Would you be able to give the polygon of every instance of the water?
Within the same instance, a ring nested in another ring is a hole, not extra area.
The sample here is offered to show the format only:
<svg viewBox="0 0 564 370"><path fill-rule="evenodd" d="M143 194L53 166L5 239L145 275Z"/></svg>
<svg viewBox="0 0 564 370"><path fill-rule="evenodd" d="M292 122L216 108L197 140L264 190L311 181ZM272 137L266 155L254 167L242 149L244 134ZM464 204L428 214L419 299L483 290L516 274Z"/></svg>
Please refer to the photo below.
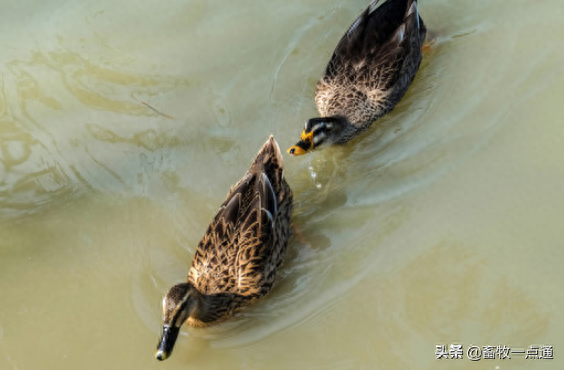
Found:
<svg viewBox="0 0 564 370"><path fill-rule="evenodd" d="M160 302L166 289L186 276L194 249L229 188L245 171L260 146L272 132L284 149L294 143L306 119L316 114L312 99L315 83L340 36L367 2L305 1L227 3L216 1L123 2L3 1L0 7L0 287L0 369L220 369L311 369L562 368L563 318L562 268L562 210L564 203L563 129L561 103L564 93L563 6L557 1L424 1L420 12L437 38L409 92L393 113L364 135L345 147L326 149L301 158L286 157L287 178L295 193L294 221L306 241L293 240L273 294L233 320L210 329L183 329L172 358L161 364L153 358L161 323ZM525 349L532 345L553 345L554 360L528 360L514 353L511 360L436 360L435 347L442 344L497 345Z"/></svg>

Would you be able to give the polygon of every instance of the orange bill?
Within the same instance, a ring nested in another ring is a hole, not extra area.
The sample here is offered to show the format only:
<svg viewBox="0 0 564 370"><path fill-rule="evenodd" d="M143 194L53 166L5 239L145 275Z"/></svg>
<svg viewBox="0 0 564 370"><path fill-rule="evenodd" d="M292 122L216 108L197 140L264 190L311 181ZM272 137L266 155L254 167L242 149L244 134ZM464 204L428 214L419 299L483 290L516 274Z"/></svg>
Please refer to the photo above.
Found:
<svg viewBox="0 0 564 370"><path fill-rule="evenodd" d="M308 133L304 130L301 135L301 140L295 145L289 148L287 152L292 155L302 155L308 152L314 148L313 137L313 130Z"/></svg>

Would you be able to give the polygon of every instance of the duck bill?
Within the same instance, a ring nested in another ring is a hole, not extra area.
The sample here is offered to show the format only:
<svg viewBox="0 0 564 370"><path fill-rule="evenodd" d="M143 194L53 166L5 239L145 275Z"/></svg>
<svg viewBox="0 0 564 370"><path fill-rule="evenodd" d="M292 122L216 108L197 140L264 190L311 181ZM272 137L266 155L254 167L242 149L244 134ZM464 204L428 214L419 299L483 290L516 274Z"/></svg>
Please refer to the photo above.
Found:
<svg viewBox="0 0 564 370"><path fill-rule="evenodd" d="M157 345L157 350L155 356L160 362L168 358L172 352L175 343L179 333L179 328L172 326L165 325L163 328L163 334L158 346Z"/></svg>
<svg viewBox="0 0 564 370"><path fill-rule="evenodd" d="M301 135L301 140L293 146L289 148L287 152L292 155L296 156L305 154L310 151L314 148L313 137L313 130L308 133L304 130Z"/></svg>

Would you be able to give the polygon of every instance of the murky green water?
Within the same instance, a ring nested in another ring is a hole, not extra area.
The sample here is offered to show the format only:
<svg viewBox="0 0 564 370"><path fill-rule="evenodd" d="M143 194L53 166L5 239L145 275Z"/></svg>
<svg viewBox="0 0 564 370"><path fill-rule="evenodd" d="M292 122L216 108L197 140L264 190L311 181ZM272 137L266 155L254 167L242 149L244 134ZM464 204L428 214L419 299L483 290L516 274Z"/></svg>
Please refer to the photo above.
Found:
<svg viewBox="0 0 564 370"><path fill-rule="evenodd" d="M316 114L312 98L315 84L341 34L368 1L179 1L22 1L2 0L0 8L0 369L387 369L562 369L564 354L563 277L564 139L562 100L564 96L564 8L560 1L462 1L428 0L421 3L421 14L439 39L425 58L415 83L397 109L372 130L348 146L319 151L302 158L286 158L287 176L296 197L294 220L307 242L292 241L273 294L234 320L206 330L184 330L171 359L159 364L153 357L161 322L160 301L168 286L185 278L196 245L229 188L241 176L268 134L273 133L283 148L295 143L305 119ZM491 345L525 349L532 345L552 345L555 359L532 360L515 353L510 360L436 360L436 345Z"/></svg>

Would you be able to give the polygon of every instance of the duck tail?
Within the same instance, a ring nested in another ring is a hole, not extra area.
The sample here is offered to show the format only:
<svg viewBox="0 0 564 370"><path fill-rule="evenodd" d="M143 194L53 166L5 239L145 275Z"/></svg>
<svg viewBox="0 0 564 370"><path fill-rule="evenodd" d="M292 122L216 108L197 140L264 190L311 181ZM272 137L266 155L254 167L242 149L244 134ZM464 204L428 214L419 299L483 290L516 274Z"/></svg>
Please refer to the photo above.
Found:
<svg viewBox="0 0 564 370"><path fill-rule="evenodd" d="M270 176L271 171L283 170L283 160L279 145L278 144L272 135L270 135L267 141L263 144L251 166L251 168L265 172Z"/></svg>
<svg viewBox="0 0 564 370"><path fill-rule="evenodd" d="M386 0L382 2L381 0L373 0L358 17L349 28L335 50L335 54L348 56L348 59L355 58L363 58L368 55L371 55L388 42L389 40L405 20L409 11L412 6L417 10L417 0Z"/></svg>
<svg viewBox="0 0 564 370"><path fill-rule="evenodd" d="M426 34L427 30L425 25L422 19L419 14L418 5L418 0L409 0L407 4L407 9L405 17L405 24L410 25L419 29L419 33L420 43L423 44ZM410 22L410 18L416 19L412 22ZM406 31L409 32L409 30Z"/></svg>

